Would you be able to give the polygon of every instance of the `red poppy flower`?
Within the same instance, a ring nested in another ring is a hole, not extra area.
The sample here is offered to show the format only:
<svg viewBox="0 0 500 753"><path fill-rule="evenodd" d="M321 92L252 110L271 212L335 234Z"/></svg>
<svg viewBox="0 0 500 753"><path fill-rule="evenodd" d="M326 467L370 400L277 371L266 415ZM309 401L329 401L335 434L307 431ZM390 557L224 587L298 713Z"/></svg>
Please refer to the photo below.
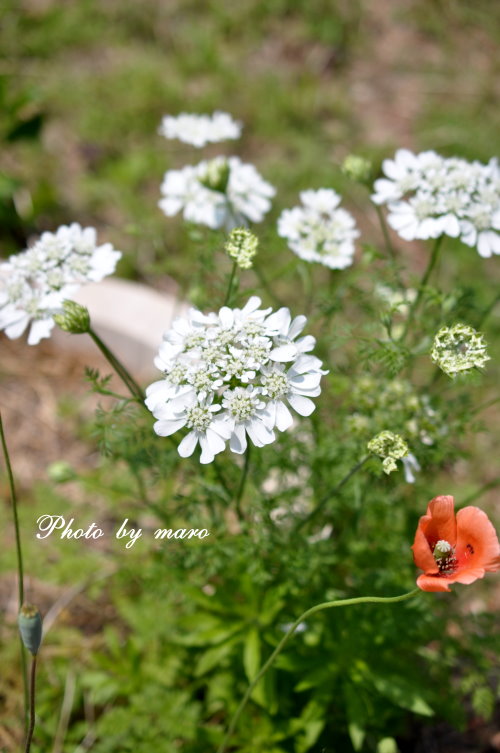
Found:
<svg viewBox="0 0 500 753"><path fill-rule="evenodd" d="M450 496L437 496L428 505L427 514L420 518L412 548L416 565L424 571L417 579L417 584L423 591L449 591L449 585L453 583L469 584L479 578L483 577L486 571L496 571L500 569L500 545L494 527L482 510L474 506L465 507L454 516L454 498Z"/></svg>

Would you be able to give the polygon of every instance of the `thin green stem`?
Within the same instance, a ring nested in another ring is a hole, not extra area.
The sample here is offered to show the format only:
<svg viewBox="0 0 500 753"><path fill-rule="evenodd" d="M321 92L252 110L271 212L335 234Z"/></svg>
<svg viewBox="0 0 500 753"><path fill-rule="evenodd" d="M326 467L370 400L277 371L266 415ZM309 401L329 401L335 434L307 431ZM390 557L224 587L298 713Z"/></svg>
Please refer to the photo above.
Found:
<svg viewBox="0 0 500 753"><path fill-rule="evenodd" d="M222 743L218 748L217 753L224 753L238 721L253 691L258 683L284 648L296 630L300 623L304 621L316 613L331 608L355 605L365 603L396 603L404 601L414 596L421 591L417 588L403 595L394 597L378 597L370 596L331 601L318 604L307 610L296 619L276 647L249 685L231 721Z"/></svg>
<svg viewBox="0 0 500 753"><path fill-rule="evenodd" d="M18 589L19 611L24 603L24 573L19 521L18 512L17 497L13 473L12 469L3 426L2 418L0 412L0 433L3 452L9 483L11 500L12 504L16 544L18 579Z"/></svg>
<svg viewBox="0 0 500 753"><path fill-rule="evenodd" d="M495 296L493 300L484 311L480 319L477 323L476 328L479 329L482 327L486 320L492 312L500 300L500 293Z"/></svg>
<svg viewBox="0 0 500 753"><path fill-rule="evenodd" d="M384 238L385 245L388 252L393 262L397 261L395 251L390 238L386 221L382 211L379 205L374 204L375 209L379 220Z"/></svg>
<svg viewBox="0 0 500 753"><path fill-rule="evenodd" d="M243 512L241 508L241 502L246 484L248 473L250 461L250 456L251 452L250 448L250 444L247 444L243 469L240 479L238 490L235 499L235 504L237 513L240 521L244 519Z"/></svg>
<svg viewBox="0 0 500 753"><path fill-rule="evenodd" d="M338 493L349 480L353 476L358 472L370 457L367 455L356 464L328 494L323 497L315 508L304 518L299 521L298 522L293 530L293 535L294 535L314 518L324 507L333 496Z"/></svg>
<svg viewBox="0 0 500 753"><path fill-rule="evenodd" d="M237 269L238 266L236 261L234 261L233 264L230 276L227 290L223 306L227 306L231 302L232 290Z"/></svg>
<svg viewBox="0 0 500 753"><path fill-rule="evenodd" d="M29 753L31 746L35 723L35 696L36 676L37 656L35 653L32 657L30 680L30 720L25 747L25 753Z"/></svg>
<svg viewBox="0 0 500 753"><path fill-rule="evenodd" d="M474 501L488 491L500 485L500 477L498 477L485 484L478 489L461 502L462 505L467 505Z"/></svg>
<svg viewBox="0 0 500 753"><path fill-rule="evenodd" d="M500 397L497 397L482 403L474 408L472 411L472 416L491 406L499 402L500 402Z"/></svg>
<svg viewBox="0 0 500 753"><path fill-rule="evenodd" d="M3 453L8 477L13 514L16 545L16 554L18 581L18 612L24 603L24 572L22 551L19 520L17 496L14 478L3 425L2 417L0 411L0 435ZM23 682L25 720L27 720L28 714L28 696L27 667L26 656L23 643L21 638L19 638L20 643L21 667Z"/></svg>
<svg viewBox="0 0 500 753"><path fill-rule="evenodd" d="M414 317L419 307L427 284L433 270L437 262L442 241L444 236L440 235L435 241L429 262L423 276L419 286L417 295L410 308L405 328L401 337L401 341L405 340L408 333L413 322Z"/></svg>
<svg viewBox="0 0 500 753"><path fill-rule="evenodd" d="M121 379L134 398L143 404L144 404L144 395L142 390L130 374L126 368L113 353L92 328L89 328L89 335Z"/></svg>

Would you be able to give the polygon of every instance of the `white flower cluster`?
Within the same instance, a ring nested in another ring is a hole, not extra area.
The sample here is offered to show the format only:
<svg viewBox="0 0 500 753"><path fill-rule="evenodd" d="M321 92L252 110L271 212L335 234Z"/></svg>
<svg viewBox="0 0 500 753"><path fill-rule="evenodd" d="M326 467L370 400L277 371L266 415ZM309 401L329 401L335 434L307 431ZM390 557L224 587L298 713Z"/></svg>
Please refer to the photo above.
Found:
<svg viewBox="0 0 500 753"><path fill-rule="evenodd" d="M459 323L451 327L443 326L435 336L431 353L431 360L453 379L459 374L468 374L474 369L482 369L490 358L487 352L487 348L483 335L470 326Z"/></svg>
<svg viewBox="0 0 500 753"><path fill-rule="evenodd" d="M344 269L352 264L355 249L353 240L359 236L354 219L346 210L338 207L341 198L333 189L306 190L300 193L302 206L283 211L278 220L278 234L287 239L290 249L301 258L307 261L320 263L332 269Z"/></svg>
<svg viewBox="0 0 500 753"><path fill-rule="evenodd" d="M253 165L242 163L238 157L227 157L220 156L208 161L203 161L195 166L186 166L179 170L171 170L166 172L161 188L164 198L160 200L159 206L167 216L173 216L182 210L184 219L191 222L205 225L213 229L223 228L229 230L249 222L260 222L271 207L271 199L275 194L275 188L264 180Z"/></svg>
<svg viewBox="0 0 500 753"><path fill-rule="evenodd" d="M158 133L168 139L176 139L198 148L204 147L208 143L216 143L230 139L236 139L240 137L242 128L240 123L234 120L229 114L216 110L211 116L182 113L176 117L170 116L164 116Z"/></svg>
<svg viewBox="0 0 500 753"><path fill-rule="evenodd" d="M21 336L31 321L28 344L32 345L49 336L54 324L53 315L61 312L63 300L70 297L83 283L99 281L113 273L122 253L108 243L98 246L95 229L90 227L83 229L77 222L69 226L62 226L55 233L45 232L31 248L10 258L0 265L0 330L5 330L6 335L13 339Z"/></svg>
<svg viewBox="0 0 500 753"><path fill-rule="evenodd" d="M416 155L404 148L396 152L394 159L385 160L382 166L386 177L375 181L372 199L378 205L386 204L389 210L388 223L405 240L436 238L442 235L458 238L471 247L475 246L482 257L489 257L493 254L500 254L500 170L497 161L493 159L487 164L472 162L459 158L445 158L430 150Z"/></svg>
<svg viewBox="0 0 500 753"><path fill-rule="evenodd" d="M201 463L210 463L229 441L231 451L241 454L247 449L247 434L255 446L261 447L276 440L274 429L284 431L292 425L293 419L289 407L302 416L310 416L315 406L310 398L320 395L320 379L324 373L320 359L308 354L316 344L313 336L299 337L306 323L306 317L299 316L292 320L289 309L283 308L273 313L271 309L260 309L261 299L252 296L242 309L225 307L206 315L192 308L187 318L177 318L165 337L154 363L164 373L164 378L150 385L146 391L146 404L157 420L153 428L159 436L168 436L183 428L190 430L177 447L181 457L191 456L199 442L201 449Z"/></svg>

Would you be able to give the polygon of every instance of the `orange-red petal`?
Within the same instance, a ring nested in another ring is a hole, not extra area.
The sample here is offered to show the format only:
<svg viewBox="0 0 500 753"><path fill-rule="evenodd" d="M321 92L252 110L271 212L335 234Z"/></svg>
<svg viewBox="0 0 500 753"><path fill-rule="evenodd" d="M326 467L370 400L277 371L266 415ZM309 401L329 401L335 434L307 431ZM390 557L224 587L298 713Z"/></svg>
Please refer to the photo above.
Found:
<svg viewBox="0 0 500 753"><path fill-rule="evenodd" d="M449 586L449 581L446 579L438 576L434 576L426 574L423 574L418 577L416 582L418 587L425 591L433 592L444 591L450 591Z"/></svg>
<svg viewBox="0 0 500 753"><path fill-rule="evenodd" d="M452 496L443 495L434 498L429 502L426 515L420 518L417 529L413 546L412 546L415 564L427 573L438 573L438 567L433 555L433 547L438 540L446 540L454 547L456 540L456 527L454 511L454 500Z"/></svg>
<svg viewBox="0 0 500 753"><path fill-rule="evenodd" d="M485 513L477 507L469 506L459 511L456 518L457 524L457 539L455 555L458 566L457 570L461 573L481 569L485 571L495 571L500 569L500 546L495 529Z"/></svg>

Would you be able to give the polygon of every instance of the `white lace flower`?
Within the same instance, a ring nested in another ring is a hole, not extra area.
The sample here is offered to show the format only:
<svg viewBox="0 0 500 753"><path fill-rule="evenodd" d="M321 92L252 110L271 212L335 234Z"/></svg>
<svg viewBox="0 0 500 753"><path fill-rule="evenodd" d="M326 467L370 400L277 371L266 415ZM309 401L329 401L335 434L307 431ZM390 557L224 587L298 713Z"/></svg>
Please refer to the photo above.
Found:
<svg viewBox="0 0 500 753"><path fill-rule="evenodd" d="M436 238L442 235L458 238L465 244L476 247L480 256L489 257L493 254L500 254L500 171L495 159L486 164L471 162L458 158L445 158L431 151L416 155L406 150L397 150L394 160L385 160L381 166L386 177L375 181L372 199L376 204L388 206L388 224L405 240Z"/></svg>
<svg viewBox="0 0 500 753"><path fill-rule="evenodd" d="M155 432L160 436L169 436L184 427L190 430L179 445L178 452L181 457L188 457L192 455L199 442L201 450L200 462L204 464L212 462L215 456L225 448L225 443L231 435L232 427L225 416L216 415L221 408L220 404L212 404L213 396L211 395L204 401L199 401L194 391L189 393L189 399L185 400L182 405L167 404L162 408L158 408L154 416L158 419L154 425Z"/></svg>
<svg viewBox="0 0 500 753"><path fill-rule="evenodd" d="M61 313L63 299L70 299L74 292L83 284L102 280L106 276L113 273L121 254L108 243L98 246L95 228L82 228L77 222L69 226L62 226L55 233L45 232L31 248L10 258L7 262L0 264L0 326L10 338L18 338L31 323L27 344L37 344L42 338L49 337L54 324L53 314Z"/></svg>
<svg viewBox="0 0 500 753"><path fill-rule="evenodd" d="M283 211L278 220L278 234L288 240L289 248L303 260L318 262L332 269L342 269L351 266L355 250L354 241L359 235L354 218L345 210L338 207L341 197L332 189L320 189L316 191L311 190L300 192L302 206Z"/></svg>
<svg viewBox="0 0 500 753"><path fill-rule="evenodd" d="M167 139L176 139L200 149L208 143L215 143L231 139L238 139L241 134L242 126L227 113L216 110L211 116L182 113L177 116L164 116L158 132Z"/></svg>
<svg viewBox="0 0 500 753"><path fill-rule="evenodd" d="M179 170L170 170L165 174L161 189L163 196L158 205L167 216L172 216L182 211L184 219L193 223L206 225L213 229L223 228L231 230L248 222L260 222L271 207L271 199L275 193L275 189L263 179L253 165L242 163L238 157L217 157L210 161L204 161L195 166L187 166Z"/></svg>
<svg viewBox="0 0 500 753"><path fill-rule="evenodd" d="M240 454L246 450L248 437L255 446L261 447L274 441L276 437L274 430L285 431L292 423L290 408L303 416L309 416L315 408L312 399L320 394L320 378L325 373L318 358L305 354L314 347L315 341L311 336L299 337L306 323L306 317L300 316L292 320L289 310L285 308L273 313L271 309L261 309L261 299L252 296L242 309L224 306L216 313L204 314L192 308L186 317L177 319L165 336L154 364L163 372L163 378L150 385L146 391L146 405L156 418L155 431L163 437L185 427L192 429L190 436L181 442L179 452L191 454L198 441L202 449L203 462L210 462L209 458L221 451L228 439L231 451Z"/></svg>

